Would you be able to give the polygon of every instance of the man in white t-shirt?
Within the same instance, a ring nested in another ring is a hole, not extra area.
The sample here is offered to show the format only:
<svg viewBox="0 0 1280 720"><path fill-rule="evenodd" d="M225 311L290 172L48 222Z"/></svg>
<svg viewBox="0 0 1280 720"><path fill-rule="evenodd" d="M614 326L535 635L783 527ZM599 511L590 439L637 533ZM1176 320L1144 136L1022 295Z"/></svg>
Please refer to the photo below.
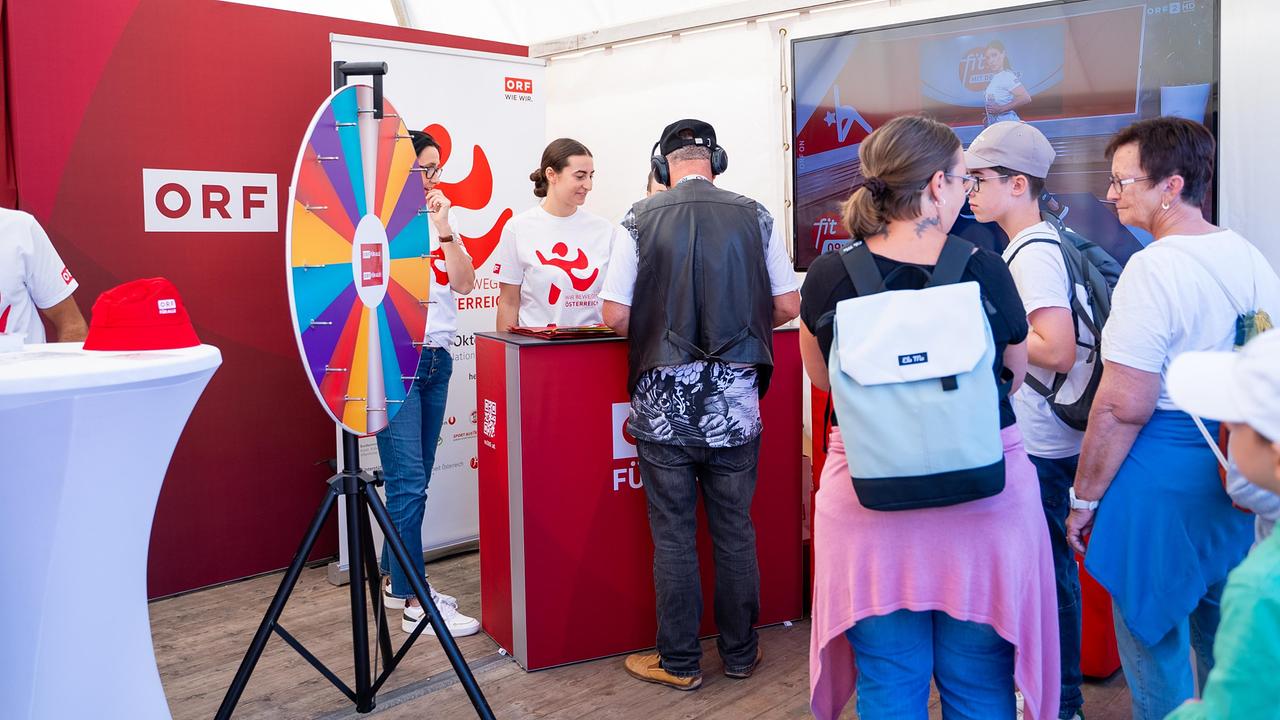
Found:
<svg viewBox="0 0 1280 720"><path fill-rule="evenodd" d="M1038 200L1056 153L1049 142L1036 128L1024 122L996 122L975 138L966 153L966 167L977 182L968 202L978 222L996 222L1011 239L1003 254L1029 317L1028 372L1043 387L1053 387L1055 374L1068 374L1062 391L1071 393L1073 384L1083 390L1091 374L1085 359L1090 349L1077 345L1075 321L1071 311L1072 288L1055 227L1042 219ZM1056 416L1045 397L1025 382L1013 397L1013 405L1028 454L1039 475L1043 508L1051 537L1058 598L1062 678L1060 718L1077 718L1082 705L1080 658L1081 628L1080 584L1074 556L1066 541L1065 524L1069 508L1068 494L1076 474L1083 433L1066 425ZM1085 328L1082 343L1091 340ZM1083 297L1084 287L1074 288Z"/></svg>
<svg viewBox="0 0 1280 720"><path fill-rule="evenodd" d="M623 231L614 246L601 296L605 323L629 338L630 434L635 437L655 550L653 566L658 618L657 653L633 654L624 661L627 672L636 678L686 691L702 685L698 636L702 606L695 538L697 493L703 493L715 553L718 647L726 677L749 678L763 657L754 627L759 612L759 578L750 508L755 488L761 426L759 404L772 370L772 330L799 314L798 284L772 217L758 202L715 187L711 179L728 167L710 124L689 118L667 125L657 145L656 178L671 189L638 202L622 221Z"/></svg>
<svg viewBox="0 0 1280 720"><path fill-rule="evenodd" d="M54 248L48 236L33 216L24 212L0 208L0 333L22 335L26 344L44 343L46 337L41 315L55 327L55 342L82 342L87 335L87 325L72 296L78 284Z"/></svg>

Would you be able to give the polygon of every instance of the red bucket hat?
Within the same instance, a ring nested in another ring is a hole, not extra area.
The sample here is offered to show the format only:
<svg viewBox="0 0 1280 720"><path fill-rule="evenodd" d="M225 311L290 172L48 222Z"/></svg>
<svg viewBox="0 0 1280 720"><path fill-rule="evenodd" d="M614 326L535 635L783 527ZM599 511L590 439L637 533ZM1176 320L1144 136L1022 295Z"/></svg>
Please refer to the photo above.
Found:
<svg viewBox="0 0 1280 720"><path fill-rule="evenodd" d="M157 277L128 282L102 293L94 303L88 335L83 346L86 350L114 351L171 349L196 346L201 344L195 332L182 300L173 284L166 279Z"/></svg>

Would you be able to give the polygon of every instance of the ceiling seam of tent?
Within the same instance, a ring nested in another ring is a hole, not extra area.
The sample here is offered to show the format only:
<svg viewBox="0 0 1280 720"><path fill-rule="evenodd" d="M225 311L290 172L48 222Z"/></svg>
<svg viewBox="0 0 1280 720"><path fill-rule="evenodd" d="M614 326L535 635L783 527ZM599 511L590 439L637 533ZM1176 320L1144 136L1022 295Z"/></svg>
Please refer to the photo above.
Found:
<svg viewBox="0 0 1280 720"><path fill-rule="evenodd" d="M757 22L832 10L877 4L898 5L902 0L829 0L825 2L797 2L793 0L750 0L733 4L617 26L528 45L530 57L549 59L563 59L651 41Z"/></svg>

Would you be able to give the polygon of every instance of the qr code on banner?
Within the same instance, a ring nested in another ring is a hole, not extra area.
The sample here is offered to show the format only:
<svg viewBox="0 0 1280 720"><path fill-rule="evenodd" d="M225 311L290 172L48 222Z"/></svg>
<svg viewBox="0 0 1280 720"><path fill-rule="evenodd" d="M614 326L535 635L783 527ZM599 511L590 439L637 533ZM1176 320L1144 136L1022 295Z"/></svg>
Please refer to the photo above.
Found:
<svg viewBox="0 0 1280 720"><path fill-rule="evenodd" d="M484 411L483 434L487 437L493 439L496 435L497 406L495 401L486 399L484 402Z"/></svg>

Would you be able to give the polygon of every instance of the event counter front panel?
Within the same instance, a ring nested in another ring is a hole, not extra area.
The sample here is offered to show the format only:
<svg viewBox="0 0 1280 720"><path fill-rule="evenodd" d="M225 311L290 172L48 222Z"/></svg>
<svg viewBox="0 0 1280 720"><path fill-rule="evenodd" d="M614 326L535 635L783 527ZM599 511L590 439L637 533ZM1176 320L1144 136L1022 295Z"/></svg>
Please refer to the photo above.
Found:
<svg viewBox="0 0 1280 720"><path fill-rule="evenodd" d="M485 631L528 671L653 647L656 629L652 566L653 549L634 442L626 432L629 404L626 386L628 342L620 338L550 341L506 333L476 334L481 588L482 622ZM757 487L752 509L761 579L760 626L797 619L802 615L801 369L796 330L778 330L774 337L775 372L760 409L764 421ZM715 635L712 547L700 498L698 552L704 601L701 635Z"/></svg>

